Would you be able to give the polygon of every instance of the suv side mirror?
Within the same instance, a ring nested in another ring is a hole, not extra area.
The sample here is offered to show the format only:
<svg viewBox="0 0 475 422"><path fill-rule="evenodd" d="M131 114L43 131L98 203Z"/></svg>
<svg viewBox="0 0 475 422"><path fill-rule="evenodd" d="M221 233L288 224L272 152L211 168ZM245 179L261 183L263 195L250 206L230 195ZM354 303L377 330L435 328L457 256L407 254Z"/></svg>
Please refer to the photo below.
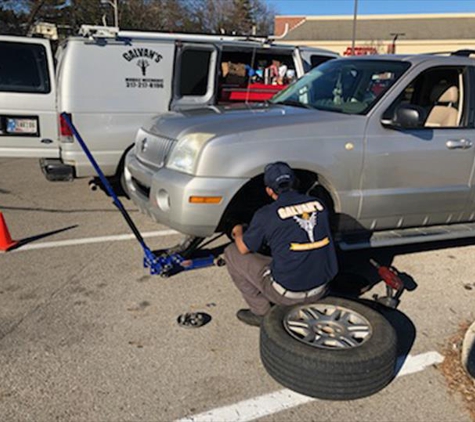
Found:
<svg viewBox="0 0 475 422"><path fill-rule="evenodd" d="M392 119L387 119L383 118L381 121L382 126L403 129L412 129L419 128L423 127L424 122L426 118L426 113L425 109L421 107L416 105L406 104L401 104L395 111L394 115Z"/></svg>

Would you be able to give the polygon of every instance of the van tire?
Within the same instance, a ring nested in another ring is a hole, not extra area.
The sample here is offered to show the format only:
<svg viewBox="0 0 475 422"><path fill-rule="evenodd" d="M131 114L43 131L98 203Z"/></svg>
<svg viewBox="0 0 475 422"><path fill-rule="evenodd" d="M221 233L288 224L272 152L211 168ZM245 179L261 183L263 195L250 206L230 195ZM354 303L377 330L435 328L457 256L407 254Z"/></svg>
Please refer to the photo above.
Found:
<svg viewBox="0 0 475 422"><path fill-rule="evenodd" d="M265 317L260 328L260 356L265 369L279 383L299 393L316 398L330 400L351 400L369 396L381 390L394 378L397 354L397 337L394 329L382 315L374 310L359 303L341 298L327 297L313 304L291 306L292 307L275 306ZM313 305L317 305L322 308L349 310L369 323L371 332L361 344L346 348L328 348L316 347L294 337L285 326L287 318L299 310L309 309Z"/></svg>

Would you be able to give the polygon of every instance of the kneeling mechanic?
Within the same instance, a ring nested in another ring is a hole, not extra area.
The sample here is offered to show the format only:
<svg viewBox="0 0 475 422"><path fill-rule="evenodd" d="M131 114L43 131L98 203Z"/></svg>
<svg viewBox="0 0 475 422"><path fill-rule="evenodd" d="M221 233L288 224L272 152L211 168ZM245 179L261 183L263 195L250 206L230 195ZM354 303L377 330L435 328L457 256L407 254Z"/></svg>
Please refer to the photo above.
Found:
<svg viewBox="0 0 475 422"><path fill-rule="evenodd" d="M294 190L295 178L294 172L286 162L276 162L265 166L264 179L266 192L275 202L258 209L245 233L242 225L236 225L231 232L235 242L226 248L225 256L229 273L235 284L242 294L250 309L240 309L237 314L238 319L249 325L259 326L265 314L269 311L271 304L288 305L314 302L326 294L328 284L335 276L338 270L336 255L329 224L328 212L324 203L316 198L301 194ZM270 247L271 257L257 253L265 243Z"/></svg>

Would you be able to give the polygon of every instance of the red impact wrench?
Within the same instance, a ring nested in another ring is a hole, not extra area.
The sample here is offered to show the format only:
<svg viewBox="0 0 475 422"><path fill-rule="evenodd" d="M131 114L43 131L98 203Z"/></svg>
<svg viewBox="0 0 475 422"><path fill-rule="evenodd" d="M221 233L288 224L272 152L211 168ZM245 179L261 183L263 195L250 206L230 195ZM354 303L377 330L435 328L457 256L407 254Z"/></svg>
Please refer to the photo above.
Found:
<svg viewBox="0 0 475 422"><path fill-rule="evenodd" d="M386 284L387 296L381 297L374 296L376 300L384 305L395 309L399 303L399 299L404 289L404 284L397 272L394 268L390 267L382 266L373 259L370 259L370 263L377 269L379 275ZM394 290L396 292L394 295Z"/></svg>

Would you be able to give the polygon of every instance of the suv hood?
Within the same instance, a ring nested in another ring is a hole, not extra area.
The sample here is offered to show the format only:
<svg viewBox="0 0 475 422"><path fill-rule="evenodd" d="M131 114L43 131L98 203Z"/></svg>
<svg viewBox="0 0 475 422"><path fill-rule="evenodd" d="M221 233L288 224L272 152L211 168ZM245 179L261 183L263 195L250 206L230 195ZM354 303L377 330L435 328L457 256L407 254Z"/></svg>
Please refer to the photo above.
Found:
<svg viewBox="0 0 475 422"><path fill-rule="evenodd" d="M151 120L144 128L148 133L165 137L169 139L179 139L191 133L210 133L216 136L249 132L267 128L279 133L279 128L309 123L325 122L329 125L336 121L340 122L362 117L342 114L334 112L329 112L275 104L262 104L250 106L245 105L222 107L213 106L206 108L176 112L171 112L160 115Z"/></svg>

